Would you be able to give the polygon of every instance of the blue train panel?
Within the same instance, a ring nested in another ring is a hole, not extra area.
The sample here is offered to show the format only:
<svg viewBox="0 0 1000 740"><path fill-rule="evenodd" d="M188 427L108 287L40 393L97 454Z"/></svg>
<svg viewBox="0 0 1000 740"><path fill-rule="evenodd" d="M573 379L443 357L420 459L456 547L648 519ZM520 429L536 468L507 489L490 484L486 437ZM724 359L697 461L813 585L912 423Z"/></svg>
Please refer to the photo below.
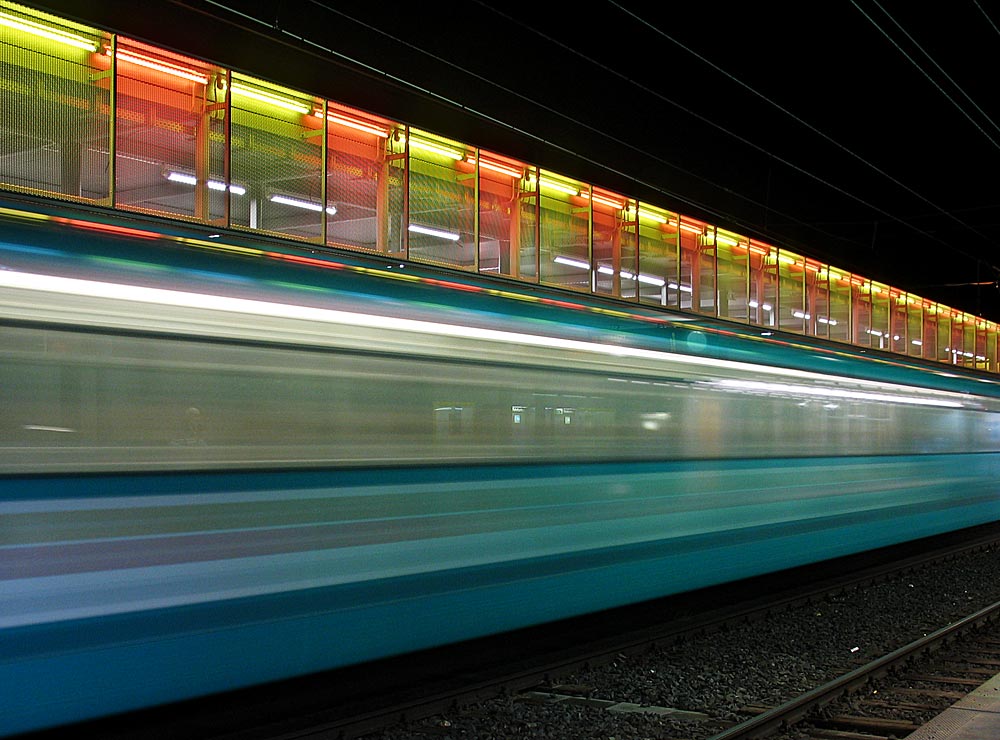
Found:
<svg viewBox="0 0 1000 740"><path fill-rule="evenodd" d="M360 257L349 259L192 232L158 222L93 220L49 206L7 203L0 254L0 680L0 734L9 735L339 667L673 594L997 520L1000 438L998 384L988 376L791 337L764 337L749 329L546 291L517 292L476 277L466 279Z"/></svg>

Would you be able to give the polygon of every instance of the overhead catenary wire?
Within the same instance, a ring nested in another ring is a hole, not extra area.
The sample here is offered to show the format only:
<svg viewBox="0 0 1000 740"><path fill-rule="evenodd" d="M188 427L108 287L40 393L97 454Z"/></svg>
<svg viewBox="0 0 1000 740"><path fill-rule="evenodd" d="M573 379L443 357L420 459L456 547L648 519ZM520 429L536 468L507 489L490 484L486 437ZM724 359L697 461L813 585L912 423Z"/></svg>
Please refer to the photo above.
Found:
<svg viewBox="0 0 1000 740"><path fill-rule="evenodd" d="M851 0L852 5L913 65L978 131L996 148L1000 151L1000 143L989 134L983 128L955 98L946 91L901 45L868 13L855 0ZM987 112L983 110L965 90L954 80L895 18L891 13L875 0L872 0L874 4L934 66L944 77L975 109L988 123L994 129L1000 132L1000 127Z"/></svg>
<svg viewBox="0 0 1000 740"><path fill-rule="evenodd" d="M942 208L923 195L833 138L815 126L741 80L663 30L624 7L615 0L608 0L609 3L638 22L703 62L745 90L768 104L863 164L961 226L987 241L992 242L989 237L967 223L956 217L952 211ZM983 262L981 258L963 251L903 219L852 196L857 201L926 237L960 252L976 262ZM990 268L1000 273L1000 268L991 264ZM846 192L839 188L834 188L839 192Z"/></svg>
<svg viewBox="0 0 1000 740"><path fill-rule="evenodd" d="M296 40L375 73L427 96L442 101L561 151L581 161L595 165L606 171L626 178L648 189L661 193L674 201L687 204L736 226L759 232L758 226L709 204L694 200L683 194L664 188L661 184L647 181L608 162L600 160L520 127L418 84L381 70L311 39L292 34L278 25L247 14L220 0L206 0L209 4L292 37ZM831 239L844 240L843 236L818 228L814 222L806 221L756 200L669 161L651 154L645 149L610 134L606 130L576 118L453 62L393 34L383 28L352 16L344 11L315 0L309 0L315 5L460 72L635 152L650 160L667 166L730 195ZM606 70L687 113L701 122L719 130L747 146L894 221L893 215L756 144L710 119L612 70ZM933 234L917 230L923 237L940 242ZM585 60L598 64L584 55L565 47ZM505 17L500 11L480 2L482 6Z"/></svg>

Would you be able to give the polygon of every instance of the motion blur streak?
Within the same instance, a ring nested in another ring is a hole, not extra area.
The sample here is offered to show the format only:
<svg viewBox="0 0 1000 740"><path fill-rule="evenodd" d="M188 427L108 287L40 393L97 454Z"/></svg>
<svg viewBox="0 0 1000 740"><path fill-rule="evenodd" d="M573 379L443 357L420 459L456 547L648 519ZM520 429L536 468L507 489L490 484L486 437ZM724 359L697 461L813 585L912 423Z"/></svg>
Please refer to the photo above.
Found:
<svg viewBox="0 0 1000 740"><path fill-rule="evenodd" d="M328 270L322 266L135 239L129 234L30 223L8 227L0 248L0 691L0 735L40 729L288 678L619 606L1000 519L1000 392L980 374L820 347L812 353L805 338L751 336L703 319L659 322L589 310L541 291L531 300L433 286L414 269L406 280L383 280L374 270Z"/></svg>
<svg viewBox="0 0 1000 740"><path fill-rule="evenodd" d="M218 295L165 290L150 287L98 282L47 275L0 271L0 287L156 304L221 312L229 312L339 324L507 343L559 348L605 354L623 358L641 358L730 370L761 375L774 375L830 382L843 382L845 378L785 368L646 350L633 347L576 341L551 336L535 335L348 312L242 299ZM948 396L958 398L960 394L940 394L941 398L871 395L872 400L957 407L963 404L958 400L942 400ZM853 379L855 385L911 393L922 389ZM761 385L743 381L727 381L724 385L729 388L761 389ZM830 395L844 397L846 392L810 390L800 391L813 395ZM793 393L798 387L786 386Z"/></svg>

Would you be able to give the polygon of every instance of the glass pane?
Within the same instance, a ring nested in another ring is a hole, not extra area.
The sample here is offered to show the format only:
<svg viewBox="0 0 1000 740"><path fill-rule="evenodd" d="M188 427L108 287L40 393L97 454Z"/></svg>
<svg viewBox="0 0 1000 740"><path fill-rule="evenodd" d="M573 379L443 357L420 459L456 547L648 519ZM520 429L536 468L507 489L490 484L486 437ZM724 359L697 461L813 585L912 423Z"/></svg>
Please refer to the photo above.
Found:
<svg viewBox="0 0 1000 740"><path fill-rule="evenodd" d="M923 302L922 307L923 321L921 355L924 359L933 360L939 360L940 358L938 351L938 317L936 305L930 302Z"/></svg>
<svg viewBox="0 0 1000 740"><path fill-rule="evenodd" d="M862 346L872 346L873 337L872 332L878 330L872 328L872 311L870 291L870 284L857 277L852 277L852 323L854 334L853 343ZM881 333L873 338L877 347Z"/></svg>
<svg viewBox="0 0 1000 740"><path fill-rule="evenodd" d="M906 295L891 290L889 303L891 312L890 320L891 350L901 354L907 354L907 328Z"/></svg>
<svg viewBox="0 0 1000 740"><path fill-rule="evenodd" d="M176 217L222 222L225 216L226 90L226 73L197 60L185 57L132 40L118 38L117 51L116 205L122 208L163 213Z"/></svg>
<svg viewBox="0 0 1000 740"><path fill-rule="evenodd" d="M400 254L404 244L402 222L405 164L404 139L395 123L328 101L326 131L327 150L326 193L328 207L336 210L327 214L327 245L393 254Z"/></svg>
<svg viewBox="0 0 1000 740"><path fill-rule="evenodd" d="M886 350L891 349L890 317L889 292L888 287L874 282L870 284L872 320L870 329L871 343L872 347Z"/></svg>
<svg viewBox="0 0 1000 740"><path fill-rule="evenodd" d="M998 371L998 358L997 354L998 348L998 328L997 324L988 323L986 335L986 370L994 373Z"/></svg>
<svg viewBox="0 0 1000 740"><path fill-rule="evenodd" d="M749 253L750 275L749 296L750 322L759 326L772 328L776 326L777 286L777 251L768 245L751 240Z"/></svg>
<svg viewBox="0 0 1000 740"><path fill-rule="evenodd" d="M524 195L527 184L526 172L530 169L523 163L489 152L477 152L477 160L479 184L479 272L518 278L522 276L522 239L527 236L528 244L532 243L534 235L532 227L526 235L521 232L522 220L519 216L521 208L520 201Z"/></svg>
<svg viewBox="0 0 1000 740"><path fill-rule="evenodd" d="M806 283L805 292L806 301L805 320L805 330L807 334L825 338L829 337L829 300L828 271L820 264L807 260L806 264L805 279Z"/></svg>
<svg viewBox="0 0 1000 740"><path fill-rule="evenodd" d="M749 322L748 305L748 266L749 240L743 237L719 230L716 235L717 275L717 282L719 302L719 317L743 323Z"/></svg>
<svg viewBox="0 0 1000 740"><path fill-rule="evenodd" d="M914 296L907 296L906 302L907 344L907 354L912 357L923 357L924 322L922 301Z"/></svg>
<svg viewBox="0 0 1000 740"><path fill-rule="evenodd" d="M710 228L706 225L699 225L698 230L690 228L690 224L684 223L679 233L680 278L678 283L679 297L679 307L684 310L696 310L699 304L700 286L699 272L700 268L699 251L704 244L708 244L714 253L714 235L708 236Z"/></svg>
<svg viewBox="0 0 1000 740"><path fill-rule="evenodd" d="M778 294L779 314L779 328L783 330L798 333L803 333L805 329L805 308L804 283L805 263L802 257L784 250L780 250L778 256L779 290Z"/></svg>
<svg viewBox="0 0 1000 740"><path fill-rule="evenodd" d="M963 319L961 314L957 312L952 312L951 329L950 350L951 360L952 364L960 365L964 363L964 338L965 336Z"/></svg>
<svg viewBox="0 0 1000 740"><path fill-rule="evenodd" d="M593 187L590 191L593 224L594 286L595 293L616 297L635 297L637 245L636 210L624 196Z"/></svg>
<svg viewBox="0 0 1000 740"><path fill-rule="evenodd" d="M463 144L412 129L409 134L408 213L408 255L410 259L441 264L468 270L476 270L475 216L475 160L471 163L467 161L469 154Z"/></svg>
<svg viewBox="0 0 1000 740"><path fill-rule="evenodd" d="M717 273L715 231L713 228L709 233L695 241L696 250L695 273L692 283L694 290L692 296L692 303L694 310L707 315L716 315L718 301L716 283ZM682 255L687 241L682 236L681 242L682 248Z"/></svg>
<svg viewBox="0 0 1000 740"><path fill-rule="evenodd" d="M680 299L679 280L679 244L678 215L639 202L636 213L639 233L639 260L638 289L641 302L678 308ZM702 233L702 227L682 222L682 228L691 229L698 233Z"/></svg>
<svg viewBox="0 0 1000 740"><path fill-rule="evenodd" d="M939 361L951 364L954 360L952 352L951 320L951 314L950 310L939 305L937 316L937 358Z"/></svg>
<svg viewBox="0 0 1000 740"><path fill-rule="evenodd" d="M987 346L987 334L985 322L976 322L975 355L975 366L977 369L984 370L988 369Z"/></svg>
<svg viewBox="0 0 1000 740"><path fill-rule="evenodd" d="M963 359L962 364L968 367L975 367L976 363L976 323L974 318L966 313L963 317Z"/></svg>
<svg viewBox="0 0 1000 740"><path fill-rule="evenodd" d="M518 205L519 223L518 229L520 268L520 279L538 282L540 257L539 246L540 214L538 180L538 172L536 168L528 168L525 179L521 181Z"/></svg>
<svg viewBox="0 0 1000 740"><path fill-rule="evenodd" d="M71 23L24 7L4 3L4 13L23 28L0 25L0 188L82 201L102 201L109 197L109 77L105 73L111 62L102 52L110 43L110 38L89 27Z"/></svg>
<svg viewBox="0 0 1000 740"><path fill-rule="evenodd" d="M830 304L828 318L829 339L844 342L851 342L851 300L852 288L850 276L839 273L828 269Z"/></svg>
<svg viewBox="0 0 1000 740"><path fill-rule="evenodd" d="M322 158L322 102L300 93L271 85L261 80L233 74L231 84L232 139L230 173L230 218L233 226L268 232L287 238L321 240L323 227ZM335 206L328 206L327 215L338 213Z"/></svg>
<svg viewBox="0 0 1000 740"><path fill-rule="evenodd" d="M590 231L590 215L589 200L580 196L580 192L586 188L583 184L542 170L539 178L540 202L540 277L543 282L575 290L591 291Z"/></svg>

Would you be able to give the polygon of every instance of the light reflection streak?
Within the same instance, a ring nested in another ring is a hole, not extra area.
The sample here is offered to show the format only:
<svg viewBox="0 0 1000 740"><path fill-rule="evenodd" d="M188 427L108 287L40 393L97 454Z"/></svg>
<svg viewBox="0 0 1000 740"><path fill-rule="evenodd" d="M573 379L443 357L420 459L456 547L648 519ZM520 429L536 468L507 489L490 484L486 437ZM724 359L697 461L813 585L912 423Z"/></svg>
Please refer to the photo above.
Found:
<svg viewBox="0 0 1000 740"><path fill-rule="evenodd" d="M120 301L127 301L219 312L225 312L371 328L575 351L625 358L638 358L700 367L729 370L750 376L766 375L829 383L849 382L854 386L870 389L863 398L908 404L961 407L966 395L903 385L843 377L807 371L656 350L469 326L223 296L7 270L0 272L0 287ZM839 389L789 385L782 391L844 397ZM745 380L726 380L730 387L775 391L776 386ZM842 391L853 394L861 391Z"/></svg>
<svg viewBox="0 0 1000 740"><path fill-rule="evenodd" d="M841 388L836 388L735 379L720 379L713 384L726 388L740 390L783 393L795 395L804 395L828 398L842 398L856 400L899 403L903 404L952 408L959 408L963 406L961 402L938 398L932 398L921 396L901 396L892 394L850 390Z"/></svg>

